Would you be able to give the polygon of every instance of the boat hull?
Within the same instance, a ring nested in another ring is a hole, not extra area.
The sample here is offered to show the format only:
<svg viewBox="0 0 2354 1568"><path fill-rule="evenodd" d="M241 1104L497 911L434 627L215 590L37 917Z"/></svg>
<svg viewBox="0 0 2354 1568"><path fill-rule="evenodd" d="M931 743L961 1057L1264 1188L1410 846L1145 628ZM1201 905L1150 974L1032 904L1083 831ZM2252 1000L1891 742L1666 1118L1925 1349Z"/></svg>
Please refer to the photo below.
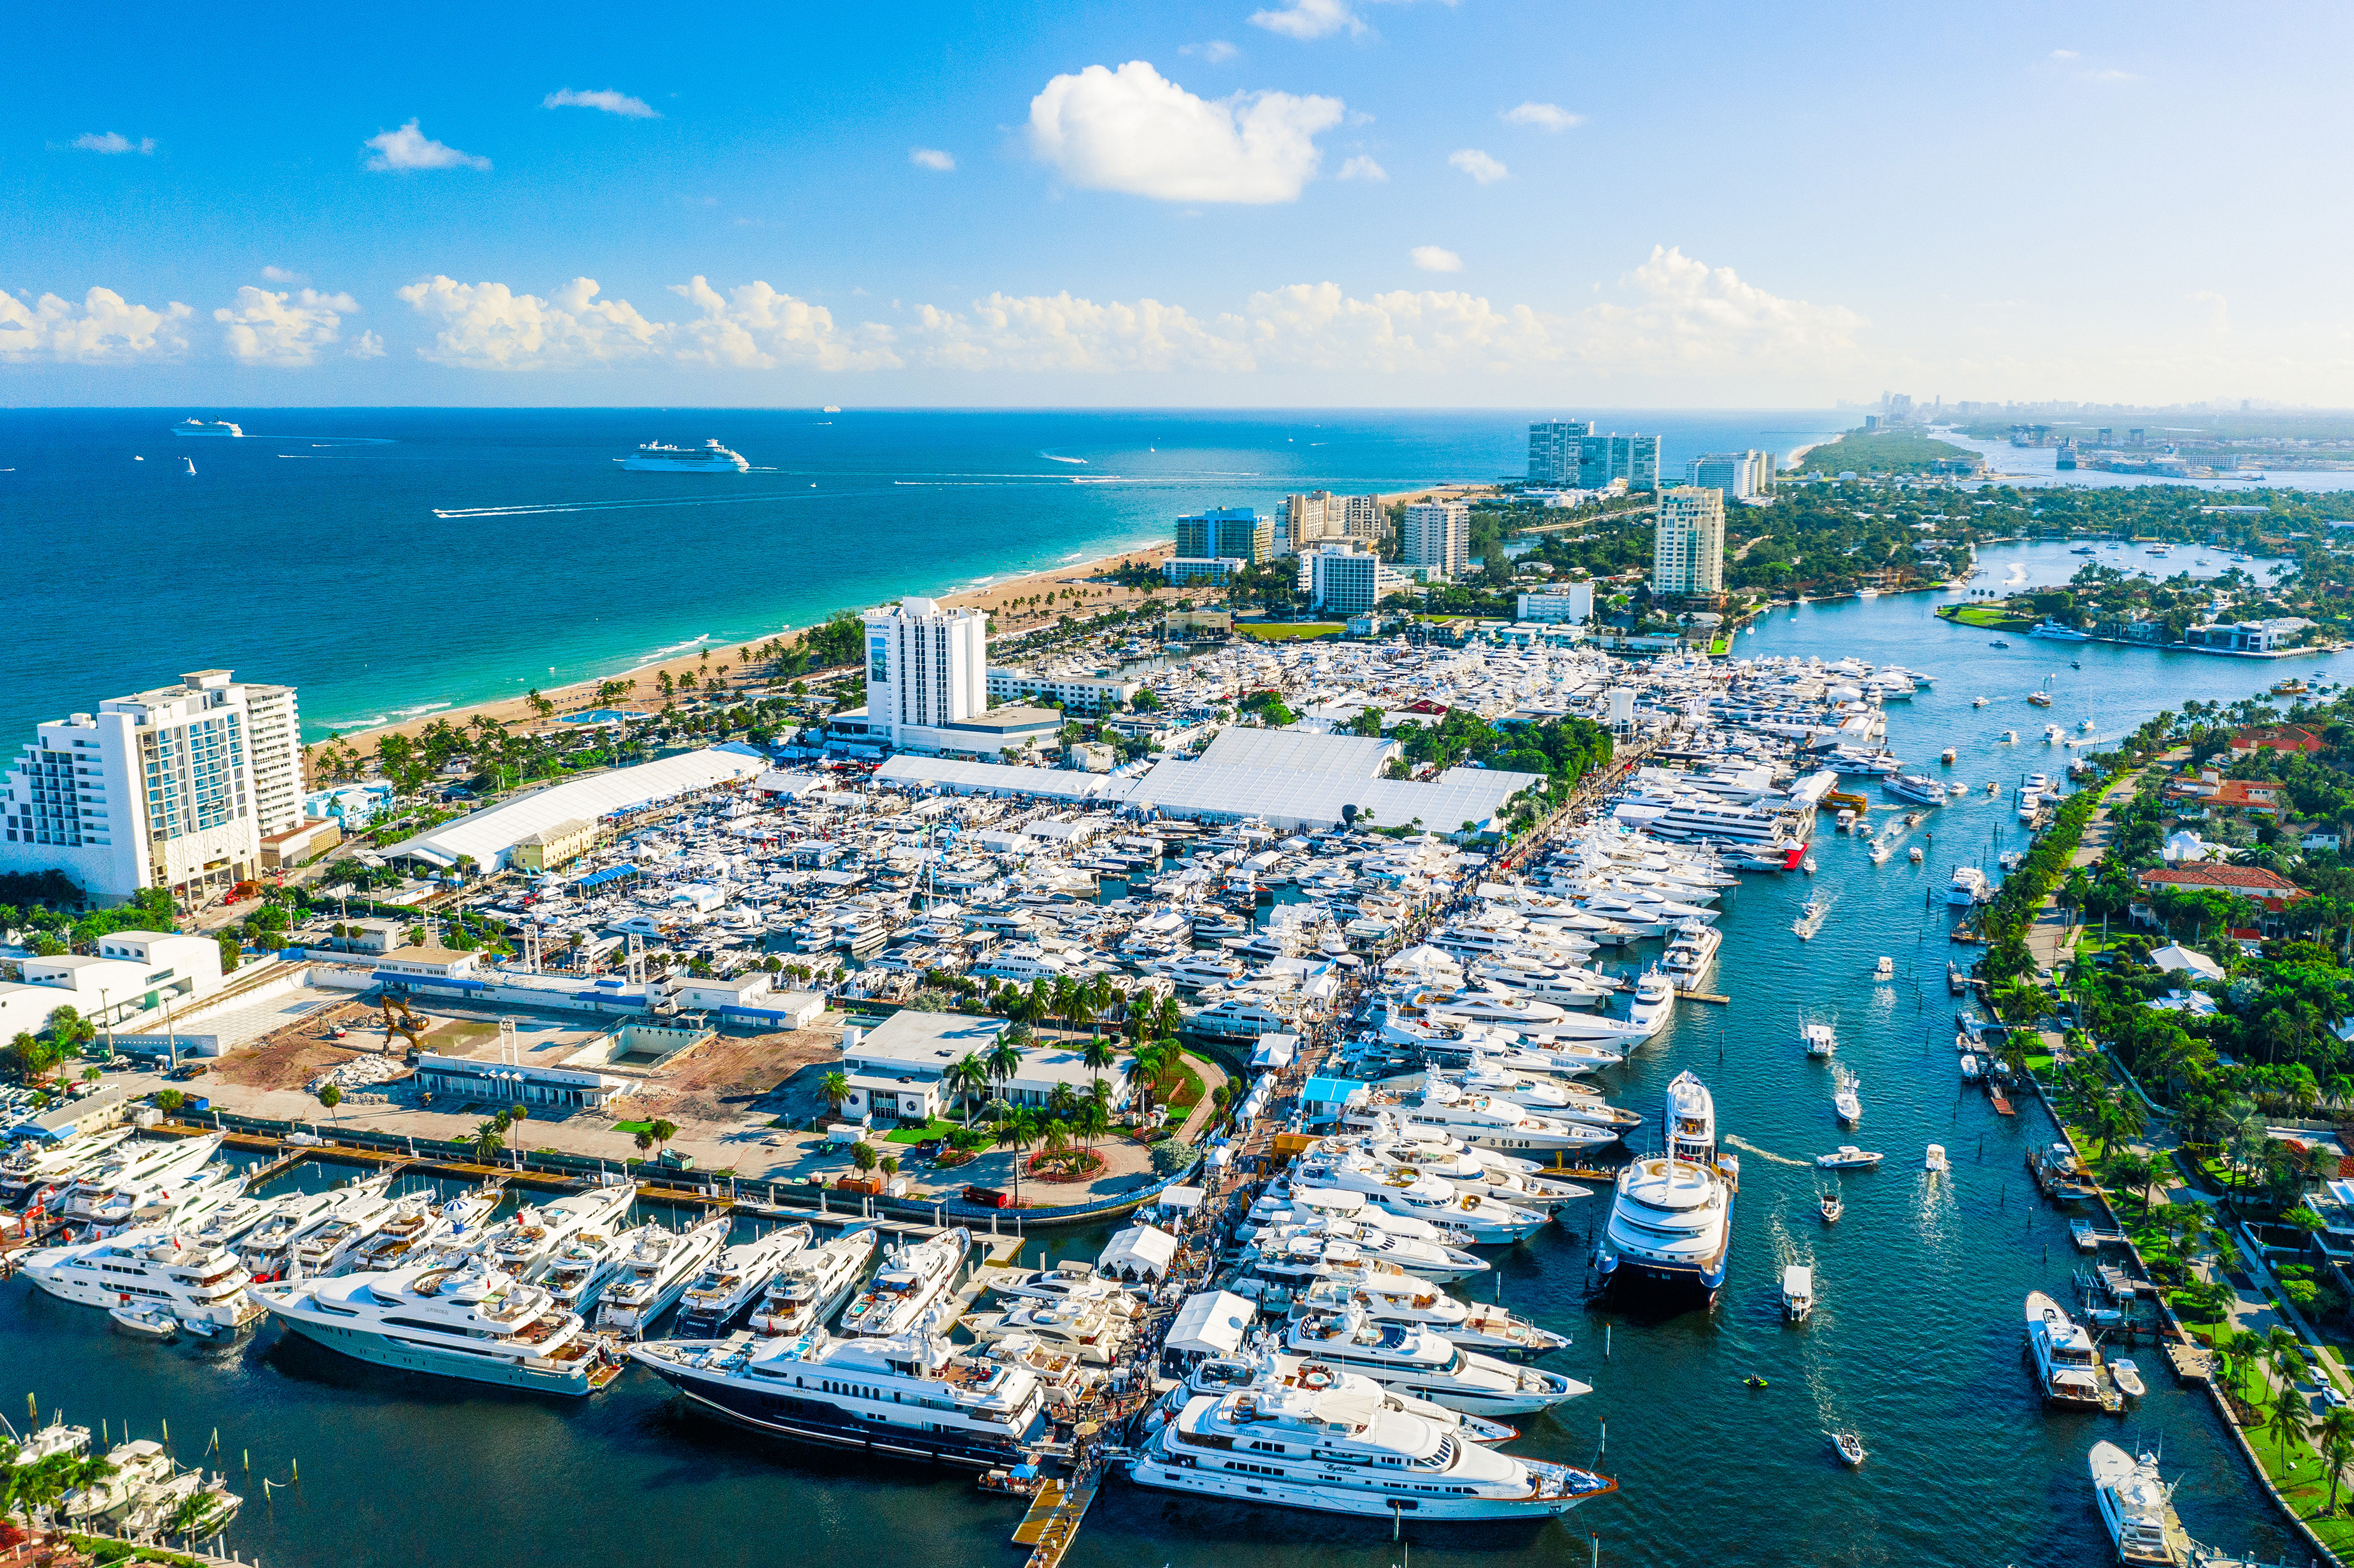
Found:
<svg viewBox="0 0 2354 1568"><path fill-rule="evenodd" d="M705 1412L786 1440L839 1448L864 1449L901 1457L982 1468L1023 1464L1026 1455L1017 1440L985 1437L978 1434L909 1427L881 1421L864 1421L834 1406L775 1393L741 1388L725 1380L698 1376L694 1371L640 1357L642 1362Z"/></svg>
<svg viewBox="0 0 2354 1568"><path fill-rule="evenodd" d="M1288 1508L1309 1511L1386 1520L1395 1514L1418 1520L1487 1521L1554 1517L1568 1512L1587 1498L1579 1496L1535 1500L1426 1496L1410 1498L1389 1495L1373 1489L1311 1488L1277 1478L1228 1475L1166 1464L1148 1453L1132 1464L1129 1478L1138 1485L1247 1505Z"/></svg>
<svg viewBox="0 0 2354 1568"><path fill-rule="evenodd" d="M594 1391L590 1367L541 1369L496 1358L464 1354L379 1335L360 1332L336 1325L314 1323L284 1312L273 1313L291 1331L340 1354L388 1368L546 1393L584 1396Z"/></svg>

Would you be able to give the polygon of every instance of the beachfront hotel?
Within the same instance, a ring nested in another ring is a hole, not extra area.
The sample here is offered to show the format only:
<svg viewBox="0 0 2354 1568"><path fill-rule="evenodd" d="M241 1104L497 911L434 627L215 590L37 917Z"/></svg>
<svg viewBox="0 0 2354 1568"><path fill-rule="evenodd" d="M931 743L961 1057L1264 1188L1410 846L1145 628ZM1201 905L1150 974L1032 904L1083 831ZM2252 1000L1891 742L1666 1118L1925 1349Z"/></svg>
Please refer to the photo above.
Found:
<svg viewBox="0 0 2354 1568"><path fill-rule="evenodd" d="M1400 564L1430 578L1453 578L1467 570L1470 511L1469 503L1458 501L1434 501L1407 505L1404 511L1401 528Z"/></svg>
<svg viewBox="0 0 2354 1568"><path fill-rule="evenodd" d="M987 657L987 614L976 609L945 607L929 599L912 598L864 613L867 649L866 703L863 712L835 715L829 727L843 736L894 749L977 754L1023 748L1054 735L1063 721L1054 709L991 706Z"/></svg>
<svg viewBox="0 0 2354 1568"><path fill-rule="evenodd" d="M227 669L184 674L179 683L107 700L97 710L43 724L0 779L0 870L23 873L60 871L99 903L120 903L143 888L161 886L187 898L224 890L262 869L264 842L304 829L300 726L293 687L235 682Z"/></svg>

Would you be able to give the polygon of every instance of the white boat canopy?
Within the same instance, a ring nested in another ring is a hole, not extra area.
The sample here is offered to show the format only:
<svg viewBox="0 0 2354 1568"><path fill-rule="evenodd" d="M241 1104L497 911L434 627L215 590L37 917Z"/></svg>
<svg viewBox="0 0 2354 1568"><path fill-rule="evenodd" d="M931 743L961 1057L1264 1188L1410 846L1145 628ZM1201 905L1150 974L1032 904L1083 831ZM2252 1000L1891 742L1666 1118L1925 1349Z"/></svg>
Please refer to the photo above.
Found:
<svg viewBox="0 0 2354 1568"><path fill-rule="evenodd" d="M1193 1295L1182 1304L1163 1344L1166 1352L1195 1356L1232 1355L1240 1350L1246 1333L1257 1316L1257 1308L1249 1300L1222 1290L1208 1290Z"/></svg>
<svg viewBox="0 0 2354 1568"><path fill-rule="evenodd" d="M1102 1275L1128 1279L1158 1278L1164 1275L1179 1246L1176 1236L1151 1226L1140 1224L1127 1228L1117 1234L1097 1258L1097 1268Z"/></svg>

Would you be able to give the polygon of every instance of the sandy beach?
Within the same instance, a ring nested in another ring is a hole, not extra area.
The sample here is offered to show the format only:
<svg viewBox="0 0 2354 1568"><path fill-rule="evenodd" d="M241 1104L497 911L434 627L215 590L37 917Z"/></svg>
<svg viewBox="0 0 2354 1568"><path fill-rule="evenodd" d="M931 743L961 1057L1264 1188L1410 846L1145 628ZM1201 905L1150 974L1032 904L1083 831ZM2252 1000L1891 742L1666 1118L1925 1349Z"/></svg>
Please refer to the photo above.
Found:
<svg viewBox="0 0 2354 1568"><path fill-rule="evenodd" d="M598 696L599 684L610 680L634 681L634 690L611 705L633 711L659 706L658 678L665 670L675 679L727 666L727 685L740 692L767 691L764 666L747 669L741 650L779 636L789 640L809 628L805 626L781 626L749 639L724 644L714 642L692 652L558 687L541 687L539 693L556 705L558 718L542 721L523 696L444 708L398 723L344 732L337 737L366 755L387 735L413 736L438 721L464 726L483 715L521 733L554 728L565 715L606 705ZM1144 598L1142 592L1104 580L1128 562L1156 566L1172 553L1172 546L1144 547L1016 576L979 588L937 596L945 604L985 609L995 619L997 634L1017 632L1050 623L1066 612L1084 616L1131 606Z"/></svg>

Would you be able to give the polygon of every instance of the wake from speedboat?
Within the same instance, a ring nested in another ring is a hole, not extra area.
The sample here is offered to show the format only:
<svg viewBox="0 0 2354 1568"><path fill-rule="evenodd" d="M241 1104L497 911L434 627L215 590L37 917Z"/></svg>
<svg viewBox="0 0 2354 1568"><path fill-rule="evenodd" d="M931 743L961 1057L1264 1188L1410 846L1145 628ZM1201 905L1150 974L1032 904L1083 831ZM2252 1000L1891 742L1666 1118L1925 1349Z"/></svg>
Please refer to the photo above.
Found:
<svg viewBox="0 0 2354 1568"><path fill-rule="evenodd" d="M1728 1136L1723 1140L1724 1144L1774 1163L1795 1168L1810 1168L1811 1162L1777 1154L1756 1146L1737 1136Z"/></svg>
<svg viewBox="0 0 2354 1568"><path fill-rule="evenodd" d="M808 499L805 493L785 492L766 492L754 494L723 497L640 498L532 503L493 507L432 509L432 514L442 521L663 508L734 505L774 501Z"/></svg>
<svg viewBox="0 0 2354 1568"><path fill-rule="evenodd" d="M1037 455L1044 460L1064 463L1085 466L1088 460L1065 456L1041 450Z"/></svg>

